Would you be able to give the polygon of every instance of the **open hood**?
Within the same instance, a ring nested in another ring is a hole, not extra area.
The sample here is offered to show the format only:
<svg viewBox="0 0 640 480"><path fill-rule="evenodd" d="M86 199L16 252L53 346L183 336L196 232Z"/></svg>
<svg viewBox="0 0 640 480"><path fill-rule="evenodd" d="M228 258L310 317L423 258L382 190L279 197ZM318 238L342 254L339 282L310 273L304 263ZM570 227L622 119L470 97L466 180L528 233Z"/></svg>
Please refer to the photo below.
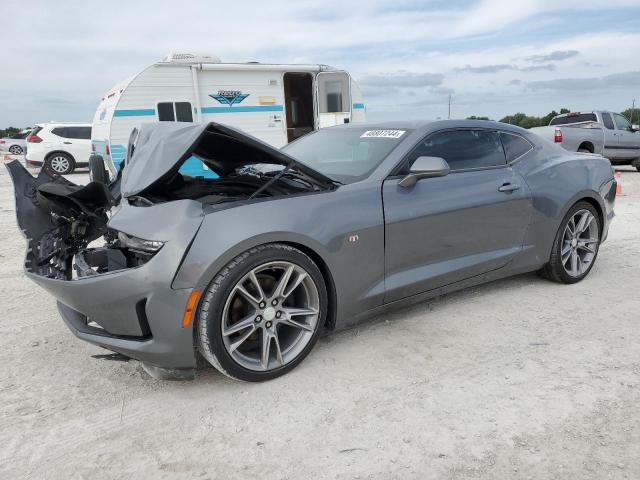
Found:
<svg viewBox="0 0 640 480"><path fill-rule="evenodd" d="M298 162L292 157L252 136L230 127L216 123L200 124L193 124L169 122L142 125L134 145L129 146L130 155L122 175L121 192L124 198L137 195L153 186L166 180L176 174L184 162L193 155L197 156L213 171L221 177L243 167L258 164L272 164L285 166L298 171L321 185L328 186L334 184L331 179L316 171Z"/></svg>

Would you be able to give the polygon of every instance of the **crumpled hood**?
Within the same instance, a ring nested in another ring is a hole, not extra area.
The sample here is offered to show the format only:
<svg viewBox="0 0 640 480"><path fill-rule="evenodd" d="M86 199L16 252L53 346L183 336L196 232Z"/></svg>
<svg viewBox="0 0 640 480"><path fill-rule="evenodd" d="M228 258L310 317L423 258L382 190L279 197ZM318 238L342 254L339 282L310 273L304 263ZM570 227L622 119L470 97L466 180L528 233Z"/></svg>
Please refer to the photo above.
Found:
<svg viewBox="0 0 640 480"><path fill-rule="evenodd" d="M332 184L332 180L320 173L298 162L290 156L252 136L231 127L212 122L207 124L197 124L177 122L161 122L142 125L136 140L133 155L128 159L122 175L121 191L123 198L133 196L176 173L184 161L195 153L216 173L222 175L247 165L268 163L292 167L311 177L319 183L328 185ZM132 150L129 144L128 153Z"/></svg>

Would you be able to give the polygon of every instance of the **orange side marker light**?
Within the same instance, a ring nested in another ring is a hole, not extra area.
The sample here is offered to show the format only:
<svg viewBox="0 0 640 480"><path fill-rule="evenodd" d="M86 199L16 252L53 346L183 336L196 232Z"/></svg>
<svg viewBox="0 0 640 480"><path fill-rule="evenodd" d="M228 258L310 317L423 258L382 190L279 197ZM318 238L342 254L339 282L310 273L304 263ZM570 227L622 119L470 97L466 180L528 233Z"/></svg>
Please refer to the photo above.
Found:
<svg viewBox="0 0 640 480"><path fill-rule="evenodd" d="M194 314L194 311L201 293L199 289L194 289L190 294L186 305L182 321L182 328L188 328L191 326Z"/></svg>

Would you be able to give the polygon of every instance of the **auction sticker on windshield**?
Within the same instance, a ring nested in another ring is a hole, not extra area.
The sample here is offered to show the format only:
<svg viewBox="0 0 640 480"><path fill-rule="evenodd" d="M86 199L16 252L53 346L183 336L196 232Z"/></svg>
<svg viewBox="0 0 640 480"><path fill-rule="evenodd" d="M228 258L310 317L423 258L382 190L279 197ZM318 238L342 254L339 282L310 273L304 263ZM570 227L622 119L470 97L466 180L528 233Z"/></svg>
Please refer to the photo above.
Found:
<svg viewBox="0 0 640 480"><path fill-rule="evenodd" d="M401 137L405 132L405 130L370 130L363 133L359 138L392 138L396 139Z"/></svg>

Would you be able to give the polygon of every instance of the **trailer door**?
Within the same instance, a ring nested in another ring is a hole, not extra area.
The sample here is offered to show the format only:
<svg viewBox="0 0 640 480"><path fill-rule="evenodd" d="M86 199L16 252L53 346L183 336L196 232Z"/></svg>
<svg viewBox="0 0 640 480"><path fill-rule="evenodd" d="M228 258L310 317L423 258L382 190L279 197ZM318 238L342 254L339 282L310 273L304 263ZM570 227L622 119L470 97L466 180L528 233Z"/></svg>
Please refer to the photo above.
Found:
<svg viewBox="0 0 640 480"><path fill-rule="evenodd" d="M316 77L317 125L318 128L322 128L351 122L351 103L350 80L348 73L344 72L321 72Z"/></svg>

